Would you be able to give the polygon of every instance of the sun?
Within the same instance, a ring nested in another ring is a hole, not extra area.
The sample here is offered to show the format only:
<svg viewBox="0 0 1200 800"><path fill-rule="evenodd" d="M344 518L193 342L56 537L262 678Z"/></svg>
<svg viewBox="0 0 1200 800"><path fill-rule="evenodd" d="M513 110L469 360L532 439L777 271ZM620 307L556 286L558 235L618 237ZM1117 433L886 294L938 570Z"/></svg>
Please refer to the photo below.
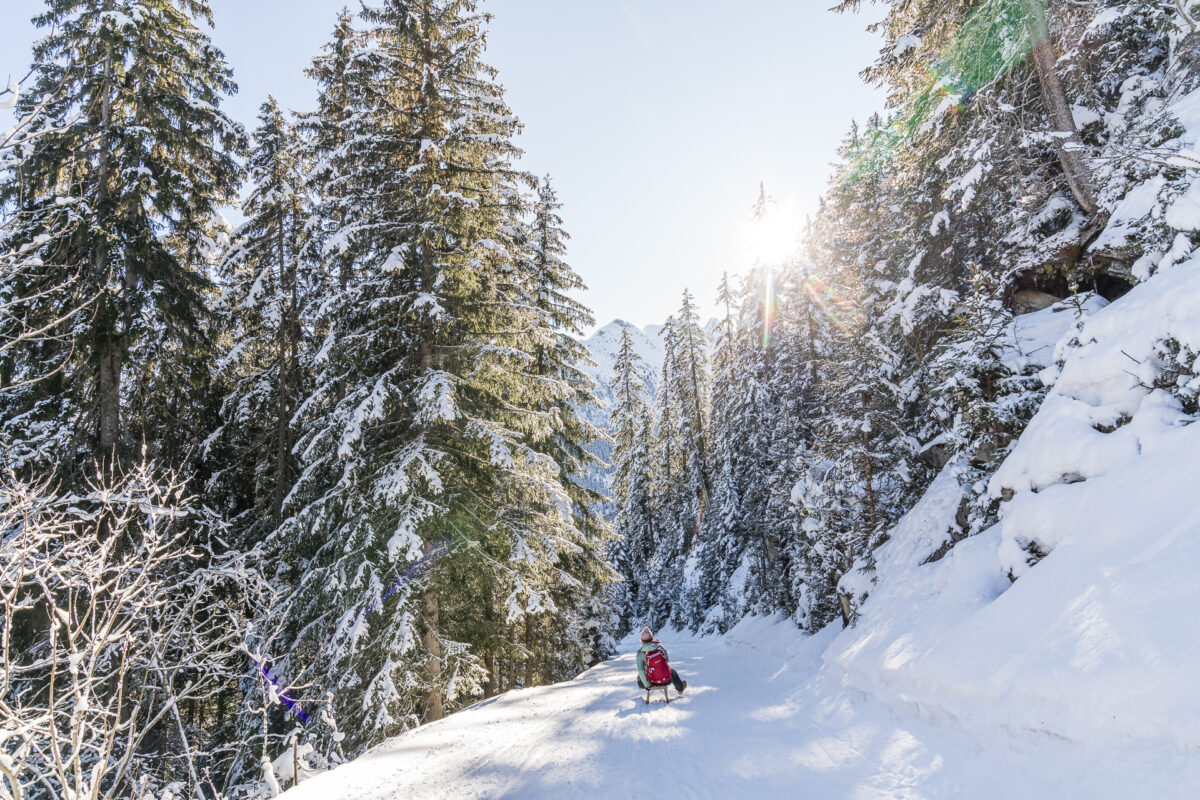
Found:
<svg viewBox="0 0 1200 800"><path fill-rule="evenodd" d="M754 207L754 215L742 225L743 252L747 254L749 265L775 266L793 258L798 251L802 225L801 215L796 202L790 197L779 202L760 190L760 196Z"/></svg>

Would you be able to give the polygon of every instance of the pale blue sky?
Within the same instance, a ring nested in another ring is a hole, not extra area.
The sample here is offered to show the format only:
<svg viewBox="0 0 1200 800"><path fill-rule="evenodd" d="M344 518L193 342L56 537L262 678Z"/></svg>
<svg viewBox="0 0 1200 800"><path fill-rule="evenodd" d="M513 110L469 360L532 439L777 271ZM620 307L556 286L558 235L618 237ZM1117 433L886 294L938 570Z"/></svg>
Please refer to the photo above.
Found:
<svg viewBox="0 0 1200 800"><path fill-rule="evenodd" d="M875 37L865 32L868 17L828 13L825 0L488 0L483 7L494 14L488 59L499 68L512 107L525 123L526 168L554 176L572 238L570 259L591 288L584 298L602 324L618 316L639 324L660 322L675 309L686 285L709 311L721 271L742 272L755 259L746 223L761 180L786 210L772 237L799 227L822 193L836 146L853 118L861 119L883 105L882 95L857 77L879 48ZM326 39L344 0L212 0L216 25L213 37L232 65L241 91L227 106L233 116L249 126L268 92L293 109L309 107L315 92L301 71ZM35 30L27 21L44 6L41 0L4 0L0 20L0 75L24 75Z"/></svg>

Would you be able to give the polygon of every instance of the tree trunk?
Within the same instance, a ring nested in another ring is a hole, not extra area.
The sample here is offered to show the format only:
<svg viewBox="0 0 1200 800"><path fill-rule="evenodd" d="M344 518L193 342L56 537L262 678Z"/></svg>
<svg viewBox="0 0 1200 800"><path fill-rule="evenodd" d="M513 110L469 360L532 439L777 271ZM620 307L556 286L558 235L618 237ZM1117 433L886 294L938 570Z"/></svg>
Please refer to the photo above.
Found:
<svg viewBox="0 0 1200 800"><path fill-rule="evenodd" d="M436 595L432 589L425 592L424 603L425 630L423 637L423 644L428 654L425 671L425 676L429 686L426 702L425 722L434 722L444 717L441 681L442 664L440 643L436 635L439 622L439 603Z"/></svg>
<svg viewBox="0 0 1200 800"><path fill-rule="evenodd" d="M533 619L528 613L525 617L524 634L524 647L526 652L525 657L523 682L526 689L533 686L535 673L534 669L533 634Z"/></svg>
<svg viewBox="0 0 1200 800"><path fill-rule="evenodd" d="M122 347L114 333L107 333L98 341L97 376L98 429L98 440L99 459L102 464L109 465L115 461L120 434L120 388L123 358Z"/></svg>
<svg viewBox="0 0 1200 800"><path fill-rule="evenodd" d="M277 253L279 261L280 297L289 296L289 307L284 309L277 333L278 353L276 443L276 471L272 502L272 522L274 527L278 527L281 521L283 501L287 493L288 459L290 451L290 429L289 374L296 347L293 319L296 311L295 304L296 298L295 275L288 269L285 236L285 215L281 212L278 217Z"/></svg>
<svg viewBox="0 0 1200 800"><path fill-rule="evenodd" d="M498 692L496 687L497 681L496 656L489 651L484 657L485 668L487 672L487 678L484 685L484 699L492 697Z"/></svg>
<svg viewBox="0 0 1200 800"><path fill-rule="evenodd" d="M863 449L863 468L865 484L865 496L871 535L867 538L866 546L870 547L870 541L877 529L878 525L875 494L873 484L873 466L870 449L870 434L865 430L861 430L861 442ZM863 393L862 402L863 420L867 421L867 397Z"/></svg>
<svg viewBox="0 0 1200 800"><path fill-rule="evenodd" d="M813 318L812 309L814 299L810 296L806 302L806 316L808 343L808 350L807 355L810 379L814 388L818 382L815 322ZM805 268L803 290L811 294L813 288L809 270Z"/></svg>
<svg viewBox="0 0 1200 800"><path fill-rule="evenodd" d="M123 360L122 348L117 329L120 313L118 301L106 292L101 299L93 325L96 344L96 384L98 459L102 465L111 465L115 460L120 434L120 384ZM102 101L98 123L102 131L97 154L95 214L108 215L112 210L109 206L111 194L111 149L113 57L111 45L106 48ZM104 236L98 235L93 246L93 266L96 288L103 292L110 282L107 243ZM111 219L101 219L96 222L102 227ZM105 8L113 9L110 2Z"/></svg>
<svg viewBox="0 0 1200 800"><path fill-rule="evenodd" d="M498 646L494 643L488 643L484 655L484 660L487 676L484 686L484 697L489 698L497 694L497 686L498 680L496 650ZM497 626L493 588L490 580L485 580L483 587L483 610L486 631L490 634Z"/></svg>
<svg viewBox="0 0 1200 800"><path fill-rule="evenodd" d="M1056 70L1057 55L1048 33L1043 30L1032 53L1035 72L1048 113L1052 132L1056 135L1055 143L1060 163L1069 186L1078 204L1090 215L1096 214L1098 206L1091 169L1086 160L1084 150L1062 82Z"/></svg>
<svg viewBox="0 0 1200 800"><path fill-rule="evenodd" d="M706 440L705 425L699 394L699 379L695 354L697 350L696 343L689 340L689 346L691 350L691 363L690 368L692 383L694 410L696 418L696 430L700 453L700 465L702 485L705 493L711 493L712 488L708 471L707 457L708 453Z"/></svg>

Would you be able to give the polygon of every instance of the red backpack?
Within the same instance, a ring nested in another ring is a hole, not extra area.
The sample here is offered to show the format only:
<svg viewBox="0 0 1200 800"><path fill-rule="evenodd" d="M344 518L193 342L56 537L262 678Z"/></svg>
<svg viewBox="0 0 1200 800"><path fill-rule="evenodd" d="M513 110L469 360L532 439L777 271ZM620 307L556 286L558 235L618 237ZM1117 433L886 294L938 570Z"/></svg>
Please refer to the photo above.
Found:
<svg viewBox="0 0 1200 800"><path fill-rule="evenodd" d="M665 651L660 647L645 653L646 665L646 677L649 685L663 685L671 682L671 671Z"/></svg>

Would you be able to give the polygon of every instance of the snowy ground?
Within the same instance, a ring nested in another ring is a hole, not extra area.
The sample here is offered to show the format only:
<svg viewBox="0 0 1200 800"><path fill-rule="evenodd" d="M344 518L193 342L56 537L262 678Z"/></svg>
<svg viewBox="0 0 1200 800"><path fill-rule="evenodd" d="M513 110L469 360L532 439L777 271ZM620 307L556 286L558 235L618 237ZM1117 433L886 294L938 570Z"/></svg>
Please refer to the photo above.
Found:
<svg viewBox="0 0 1200 800"><path fill-rule="evenodd" d="M354 762L306 782L284 795L291 800L438 798L633 798L663 796L678 798L1044 798L1048 800L1195 796L1187 787L1200 786L1200 760L1193 754L1175 753L1131 742L1098 750L1035 731L997 730L982 739L947 717L931 718L918 707L884 701L843 686L836 669L819 657L837 631L806 639L789 624L752 618L726 636L700 639L671 634L667 640L674 664L690 682L685 696L666 705L659 699L647 706L637 688L632 650L564 684L512 692L385 743Z"/></svg>
<svg viewBox="0 0 1200 800"><path fill-rule="evenodd" d="M396 798L889 798L1103 799L1200 797L1200 512L1196 501L1200 460L1200 425L1184 403L1200 394L1200 258L1165 269L1110 305L1085 296L1020 319L1009 356L1037 365L1053 390L987 489L1003 503L1000 523L930 560L950 538L964 490L952 462L876 552L876 571L856 627L806 637L787 622L748 618L723 637L664 636L674 664L691 683L684 698L646 706L636 685L632 641L621 656L566 683L510 693L389 741L348 765L305 782L286 796L294 800L380 800Z"/></svg>

